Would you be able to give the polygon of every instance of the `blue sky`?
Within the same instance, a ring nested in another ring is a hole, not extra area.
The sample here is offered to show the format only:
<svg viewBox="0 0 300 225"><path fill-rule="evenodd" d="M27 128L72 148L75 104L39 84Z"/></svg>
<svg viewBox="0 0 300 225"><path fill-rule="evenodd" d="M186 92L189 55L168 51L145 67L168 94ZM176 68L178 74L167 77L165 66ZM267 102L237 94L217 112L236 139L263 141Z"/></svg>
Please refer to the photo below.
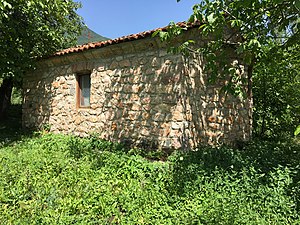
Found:
<svg viewBox="0 0 300 225"><path fill-rule="evenodd" d="M103 36L114 39L123 36L161 27L168 25L170 21L178 22L187 20L192 13L192 6L200 1L198 0L182 0L178 3L174 0L79 0L82 4L82 8L78 10L78 14L83 17L84 20L88 27L97 33Z"/></svg>

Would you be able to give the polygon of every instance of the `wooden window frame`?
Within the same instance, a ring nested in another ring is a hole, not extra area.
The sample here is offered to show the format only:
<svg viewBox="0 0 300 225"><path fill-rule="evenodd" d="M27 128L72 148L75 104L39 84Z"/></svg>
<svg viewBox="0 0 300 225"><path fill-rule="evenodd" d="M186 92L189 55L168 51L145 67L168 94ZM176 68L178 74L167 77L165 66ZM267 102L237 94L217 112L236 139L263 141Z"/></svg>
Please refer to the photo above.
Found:
<svg viewBox="0 0 300 225"><path fill-rule="evenodd" d="M90 108L90 101L89 104L89 105L83 105L81 104L82 94L82 85L81 81L83 76L89 76L90 83L91 81L91 75L90 71L84 71L86 72L77 73L76 78L76 108L79 109L88 109ZM91 91L90 90L89 97L89 101L90 99L91 95ZM89 88L91 89L91 83Z"/></svg>

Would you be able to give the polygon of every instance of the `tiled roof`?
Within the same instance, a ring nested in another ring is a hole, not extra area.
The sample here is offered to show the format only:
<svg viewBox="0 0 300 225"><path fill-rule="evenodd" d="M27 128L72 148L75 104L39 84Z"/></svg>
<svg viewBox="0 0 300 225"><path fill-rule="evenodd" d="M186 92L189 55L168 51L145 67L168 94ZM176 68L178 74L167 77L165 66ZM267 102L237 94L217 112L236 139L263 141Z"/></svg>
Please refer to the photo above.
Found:
<svg viewBox="0 0 300 225"><path fill-rule="evenodd" d="M164 27L155 29L143 32L136 34L125 36L111 40L89 43L74 47L62 50L54 54L54 56L60 56L72 53L82 52L86 50L99 48L115 44L124 42L131 41L148 37L158 30L165 31L167 30L169 26ZM200 25L198 22L194 23L179 22L177 25L183 28L189 28L196 27Z"/></svg>

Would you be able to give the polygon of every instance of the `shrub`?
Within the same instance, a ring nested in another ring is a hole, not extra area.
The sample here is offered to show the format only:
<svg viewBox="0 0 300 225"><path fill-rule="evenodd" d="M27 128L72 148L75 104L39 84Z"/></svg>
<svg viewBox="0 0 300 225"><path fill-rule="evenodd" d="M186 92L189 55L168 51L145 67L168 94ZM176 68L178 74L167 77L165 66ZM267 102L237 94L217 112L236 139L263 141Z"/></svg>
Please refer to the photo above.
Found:
<svg viewBox="0 0 300 225"><path fill-rule="evenodd" d="M0 149L0 220L2 224L299 224L299 183L299 144L291 142L280 143L270 142L255 142L247 144L240 150L224 147L217 148L203 147L197 152L175 152L165 161L150 161L138 154L139 151L130 151L121 145L99 140L95 137L81 138L70 136L56 135L49 133L37 137L22 139Z"/></svg>

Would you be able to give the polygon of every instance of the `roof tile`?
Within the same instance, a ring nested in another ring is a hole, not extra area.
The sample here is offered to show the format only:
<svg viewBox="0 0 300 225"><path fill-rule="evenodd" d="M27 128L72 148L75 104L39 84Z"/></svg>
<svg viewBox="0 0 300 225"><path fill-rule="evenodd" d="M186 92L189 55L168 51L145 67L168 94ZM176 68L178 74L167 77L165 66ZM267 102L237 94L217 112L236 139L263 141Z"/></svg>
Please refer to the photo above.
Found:
<svg viewBox="0 0 300 225"><path fill-rule="evenodd" d="M169 26L165 26L167 27L159 28L143 32L137 34L133 34L110 40L98 42L89 43L74 47L62 50L54 54L53 56L60 56L72 53L81 52L86 50L99 48L114 44L130 41L145 38L150 36L155 32L159 30L163 31L167 30ZM200 25L200 23L198 22L192 23L180 22L176 24L181 27L185 27L189 28L196 27Z"/></svg>

